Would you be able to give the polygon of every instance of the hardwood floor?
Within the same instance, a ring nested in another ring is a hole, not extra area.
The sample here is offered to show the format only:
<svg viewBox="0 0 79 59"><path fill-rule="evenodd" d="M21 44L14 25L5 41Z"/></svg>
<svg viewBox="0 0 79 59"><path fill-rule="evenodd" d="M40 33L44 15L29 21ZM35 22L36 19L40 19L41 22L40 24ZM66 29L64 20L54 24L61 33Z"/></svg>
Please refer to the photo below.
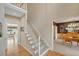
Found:
<svg viewBox="0 0 79 59"><path fill-rule="evenodd" d="M7 44L7 49L5 53L6 53L6 56L32 56L29 52L22 47L23 46L18 45L17 40L13 39L8 39ZM65 56L63 54L55 52L53 52L50 50L45 54L48 56Z"/></svg>
<svg viewBox="0 0 79 59"><path fill-rule="evenodd" d="M29 52L22 47L23 46L18 45L17 40L13 39L8 39L7 42L7 48L5 52L6 54L6 56L32 56Z"/></svg>
<svg viewBox="0 0 79 59"><path fill-rule="evenodd" d="M63 56L65 55L54 51L50 51L50 49L47 53L47 56Z"/></svg>
<svg viewBox="0 0 79 59"><path fill-rule="evenodd" d="M14 50L13 49L9 49L9 51L6 51L6 55L9 56L32 56L29 52L22 47L23 46L18 45L18 48Z"/></svg>

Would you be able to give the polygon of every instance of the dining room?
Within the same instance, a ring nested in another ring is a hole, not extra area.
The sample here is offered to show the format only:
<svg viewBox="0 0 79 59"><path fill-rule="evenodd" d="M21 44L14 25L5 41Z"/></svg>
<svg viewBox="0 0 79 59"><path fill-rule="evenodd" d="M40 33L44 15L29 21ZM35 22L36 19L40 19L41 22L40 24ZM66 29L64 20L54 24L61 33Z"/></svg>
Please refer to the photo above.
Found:
<svg viewBox="0 0 79 59"><path fill-rule="evenodd" d="M79 55L79 50L78 52L79 48L79 21L72 21L68 22L64 22L58 23L54 22L54 31L55 29L54 33L55 31L54 40L55 38L54 43L54 50L58 52L64 53L66 55ZM75 54L72 54L73 53Z"/></svg>

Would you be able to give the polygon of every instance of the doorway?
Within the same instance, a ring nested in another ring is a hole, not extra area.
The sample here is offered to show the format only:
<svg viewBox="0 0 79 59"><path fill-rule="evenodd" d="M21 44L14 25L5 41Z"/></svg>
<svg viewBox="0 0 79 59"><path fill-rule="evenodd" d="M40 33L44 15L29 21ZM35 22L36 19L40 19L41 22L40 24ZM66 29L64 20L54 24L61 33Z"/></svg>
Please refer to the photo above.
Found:
<svg viewBox="0 0 79 59"><path fill-rule="evenodd" d="M13 54L11 55L16 55L16 49L18 49L17 45L18 47L17 43L18 45L18 27L16 26L7 26L7 36L8 34L7 43L7 54L9 55Z"/></svg>

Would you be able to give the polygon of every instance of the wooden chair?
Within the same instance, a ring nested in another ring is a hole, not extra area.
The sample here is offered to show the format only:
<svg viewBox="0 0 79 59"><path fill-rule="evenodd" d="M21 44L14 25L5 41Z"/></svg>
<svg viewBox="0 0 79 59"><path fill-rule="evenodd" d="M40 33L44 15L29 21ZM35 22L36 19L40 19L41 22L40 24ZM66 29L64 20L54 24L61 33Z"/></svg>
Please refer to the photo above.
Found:
<svg viewBox="0 0 79 59"><path fill-rule="evenodd" d="M64 38L64 42L65 44L69 43L71 47L72 45L72 34L70 33L66 33L68 34L64 35L63 40Z"/></svg>
<svg viewBox="0 0 79 59"><path fill-rule="evenodd" d="M74 33L73 36L73 41L77 42L77 47L79 43L79 33Z"/></svg>

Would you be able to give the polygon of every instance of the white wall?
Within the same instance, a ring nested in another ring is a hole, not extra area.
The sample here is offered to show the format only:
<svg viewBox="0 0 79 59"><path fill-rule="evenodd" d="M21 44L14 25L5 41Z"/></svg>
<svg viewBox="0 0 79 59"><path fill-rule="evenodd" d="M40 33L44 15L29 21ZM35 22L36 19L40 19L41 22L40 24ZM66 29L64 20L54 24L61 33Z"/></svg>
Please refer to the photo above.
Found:
<svg viewBox="0 0 79 59"><path fill-rule="evenodd" d="M79 8L79 4L59 4L61 3L55 4L57 3L50 4L40 3L42 4L38 3L35 4L31 3L33 4L29 3L31 4L27 4L28 12L28 16L27 14L28 18L27 17L28 21L29 21L34 25L36 26L34 27L38 27L37 28L40 32L42 36L42 40L43 39L47 42L49 46L53 45L52 42L51 37L53 37L52 33L54 33L52 31L54 30L50 28L52 28L51 23L53 22L50 20L53 20L57 22L65 21L67 19L73 17L77 17L79 14L79 10L78 12Z"/></svg>
<svg viewBox="0 0 79 59"><path fill-rule="evenodd" d="M4 16L4 5L2 4L0 4L0 22L2 22L2 38L0 40L0 55L5 55L5 49L7 48L7 44L6 35L6 26Z"/></svg>

